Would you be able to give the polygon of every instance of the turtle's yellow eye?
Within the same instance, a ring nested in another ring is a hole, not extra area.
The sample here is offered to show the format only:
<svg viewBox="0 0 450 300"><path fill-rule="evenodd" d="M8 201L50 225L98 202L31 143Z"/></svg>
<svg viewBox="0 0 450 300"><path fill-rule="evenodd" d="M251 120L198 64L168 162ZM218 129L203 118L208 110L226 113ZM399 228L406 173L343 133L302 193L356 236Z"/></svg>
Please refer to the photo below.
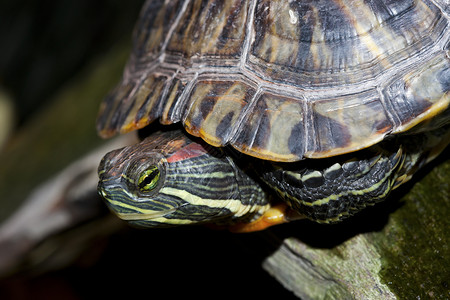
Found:
<svg viewBox="0 0 450 300"><path fill-rule="evenodd" d="M160 172L157 166L155 165L151 165L151 166L140 174L138 181L138 186L141 192L148 192L153 190L157 185L159 181L160 177Z"/></svg>

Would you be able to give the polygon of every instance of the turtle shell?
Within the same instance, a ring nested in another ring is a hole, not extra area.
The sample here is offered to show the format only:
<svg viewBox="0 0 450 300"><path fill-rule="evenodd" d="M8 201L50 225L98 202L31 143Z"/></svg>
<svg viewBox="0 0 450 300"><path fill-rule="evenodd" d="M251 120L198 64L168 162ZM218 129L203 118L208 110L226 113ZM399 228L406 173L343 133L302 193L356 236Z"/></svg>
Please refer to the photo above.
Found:
<svg viewBox="0 0 450 300"><path fill-rule="evenodd" d="M147 1L142 10L134 32L132 54L120 83L106 98L101 106L97 127L101 136L105 137L141 128L158 118L162 124L182 122L187 131L214 146L230 145L242 152L259 158L277 161L296 161L305 157L320 158L351 152L374 144L391 134L403 132L445 110L450 103L450 50L449 7L436 2L404 0L364 1L336 0L287 1L283 0L173 1Z"/></svg>

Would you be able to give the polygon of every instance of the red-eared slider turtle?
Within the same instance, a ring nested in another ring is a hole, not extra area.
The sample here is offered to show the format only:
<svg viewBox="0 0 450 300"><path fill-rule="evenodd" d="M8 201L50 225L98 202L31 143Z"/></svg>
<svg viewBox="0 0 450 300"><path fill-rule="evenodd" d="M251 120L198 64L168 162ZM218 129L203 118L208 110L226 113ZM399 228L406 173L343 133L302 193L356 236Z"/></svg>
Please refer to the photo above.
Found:
<svg viewBox="0 0 450 300"><path fill-rule="evenodd" d="M437 155L449 143L450 97L450 52L449 5L438 1L387 0L357 1L335 0L311 1L192 0L188 1L146 1L135 30L133 51L121 82L102 103L97 127L101 136L106 137L142 128L156 120L163 124L182 123L186 130L161 131L151 134L140 143L108 153L99 166L99 192L118 216L136 225L150 227L197 223L236 224L243 231L259 229L289 220L296 212L318 222L336 222L386 197L391 190L406 181L422 165Z"/></svg>

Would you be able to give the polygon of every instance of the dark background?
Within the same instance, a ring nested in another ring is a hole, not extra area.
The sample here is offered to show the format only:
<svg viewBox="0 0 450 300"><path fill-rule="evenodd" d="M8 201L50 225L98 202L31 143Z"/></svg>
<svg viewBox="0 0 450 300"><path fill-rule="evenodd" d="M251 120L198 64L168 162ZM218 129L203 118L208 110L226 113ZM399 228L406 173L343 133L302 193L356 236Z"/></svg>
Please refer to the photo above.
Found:
<svg viewBox="0 0 450 300"><path fill-rule="evenodd" d="M289 298L293 296L261 269L261 262L276 246L268 246L262 234L236 235L223 231L215 231L200 227L147 231L125 228L110 236L95 237L87 248L71 265L64 268L44 273L24 272L0 280L0 299L92 299L112 297L129 299L133 297L156 298L167 297L171 298L192 297L196 299L232 298L236 299L276 295L279 300ZM16 115L15 130L19 131L34 114L44 111L51 105L52 96L89 64L104 55L119 42L124 41L131 43L131 32L143 1L103 0L62 0L58 1L42 0L0 1L0 87L8 92L12 97Z"/></svg>
<svg viewBox="0 0 450 300"><path fill-rule="evenodd" d="M72 77L88 63L104 53L118 41L125 38L131 39L131 31L143 1L99 0L95 1L83 0L62 0L58 1L46 0L20 0L16 1L0 1L0 84L8 90L14 100L17 113L18 127L22 124L30 114L45 107L47 101L58 88Z"/></svg>

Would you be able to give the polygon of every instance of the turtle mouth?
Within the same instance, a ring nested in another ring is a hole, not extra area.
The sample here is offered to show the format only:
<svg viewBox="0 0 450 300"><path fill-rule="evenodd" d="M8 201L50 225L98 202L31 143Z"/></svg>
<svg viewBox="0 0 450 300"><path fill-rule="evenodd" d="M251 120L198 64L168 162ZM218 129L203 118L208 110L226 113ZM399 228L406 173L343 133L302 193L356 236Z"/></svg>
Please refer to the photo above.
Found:
<svg viewBox="0 0 450 300"><path fill-rule="evenodd" d="M174 212L179 208L175 207L173 208L161 211L157 211L142 213L124 213L116 212L116 215L121 219L127 221L148 220L153 220L158 218L163 217Z"/></svg>

